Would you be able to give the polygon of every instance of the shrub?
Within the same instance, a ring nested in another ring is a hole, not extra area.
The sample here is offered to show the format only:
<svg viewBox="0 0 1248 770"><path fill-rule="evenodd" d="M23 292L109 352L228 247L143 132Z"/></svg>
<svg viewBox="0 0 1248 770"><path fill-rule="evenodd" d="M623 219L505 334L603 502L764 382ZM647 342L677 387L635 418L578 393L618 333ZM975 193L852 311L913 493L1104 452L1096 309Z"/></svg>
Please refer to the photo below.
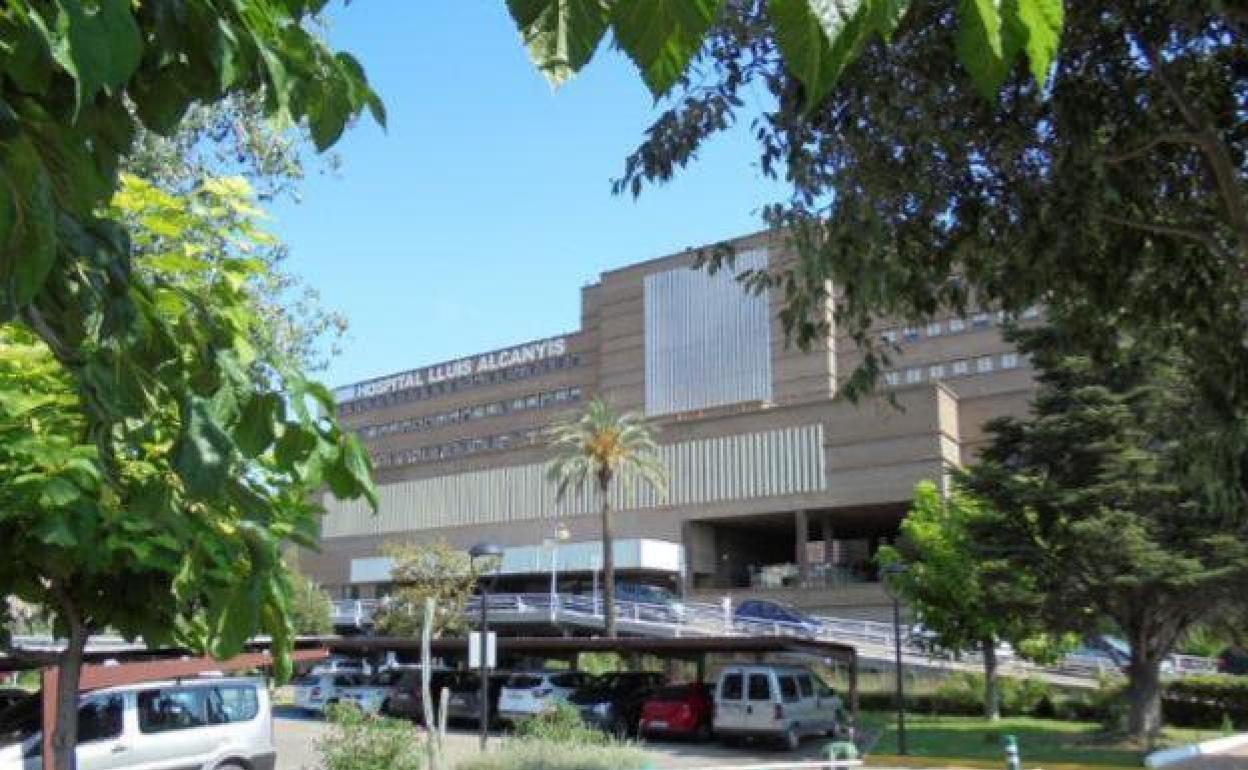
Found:
<svg viewBox="0 0 1248 770"><path fill-rule="evenodd" d="M1025 716L1042 716L1041 710L1051 710L1051 703L1054 693L1050 684L1042 680L1027 678L1021 679L1011 678L1000 678L1001 706L1003 714Z"/></svg>
<svg viewBox="0 0 1248 770"><path fill-rule="evenodd" d="M599 730L586 725L583 721L578 710L570 704L560 703L554 709L519 723L516 732L518 737L547 743L579 745L605 745L608 741L608 736Z"/></svg>
<svg viewBox="0 0 1248 770"><path fill-rule="evenodd" d="M574 745L566 743L528 738L513 740L498 750L472 756L458 764L456 770L638 770L652 765L646 754L633 744L610 742L597 745Z"/></svg>
<svg viewBox="0 0 1248 770"><path fill-rule="evenodd" d="M1248 677L1229 675L1209 675L1188 677L1166 683L1163 692L1163 718L1169 723L1177 726L1217 728L1227 721L1239 728L1248 727Z"/></svg>
<svg viewBox="0 0 1248 770"><path fill-rule="evenodd" d="M409 722L389 718L368 716L352 705L335 705L329 710L330 731L318 741L322 770L419 770L422 766L421 748L423 744L420 736Z"/></svg>
<svg viewBox="0 0 1248 770"><path fill-rule="evenodd" d="M953 674L938 686L930 696L930 708L922 709L934 713L954 715L975 715L982 714L984 710L983 688L984 680L982 676L969 673Z"/></svg>

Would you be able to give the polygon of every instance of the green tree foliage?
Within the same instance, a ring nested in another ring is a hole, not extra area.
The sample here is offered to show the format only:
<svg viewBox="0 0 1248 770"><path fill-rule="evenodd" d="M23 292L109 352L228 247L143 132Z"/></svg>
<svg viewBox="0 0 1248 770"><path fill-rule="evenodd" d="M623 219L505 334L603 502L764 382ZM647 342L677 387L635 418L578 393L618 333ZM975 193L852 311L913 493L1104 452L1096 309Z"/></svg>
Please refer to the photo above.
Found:
<svg viewBox="0 0 1248 770"><path fill-rule="evenodd" d="M849 65L872 40L888 41L911 12L911 0L630 0L507 0L507 5L534 62L554 87L563 83L589 62L609 30L616 44L635 63L645 83L657 99L681 81L703 47L708 32L718 20L747 12L764 21L787 69L804 86L803 106L812 107L828 94ZM1013 64L1021 58L1027 61L1038 85L1045 85L1064 21L1061 0L964 0L957 5L956 23L959 61L983 93L993 96Z"/></svg>
<svg viewBox="0 0 1248 770"><path fill-rule="evenodd" d="M979 551L972 532L983 520L996 518L977 499L957 490L946 499L935 484L923 481L916 487L913 504L901 526L899 547L881 547L879 558L882 565L905 564L905 570L889 577L892 589L898 591L926 631L933 634L936 648L955 653L978 649L984 661L983 701L986 718L997 719L1000 715L996 647L1000 640L1024 640L1030 631L1031 609L1036 600L1022 572L1012 585L999 579L1009 571L995 570ZM985 574L990 574L996 579L989 583Z"/></svg>
<svg viewBox="0 0 1248 770"><path fill-rule="evenodd" d="M1160 727L1160 665L1195 625L1214 616L1248 586L1248 422L1243 411L1229 411L1200 386L1198 351L1165 346L1110 328L1089 339L1082 328L1057 324L1011 335L1038 370L1039 387L1030 416L990 422L991 442L963 479L968 488L991 505L998 515L977 519L970 532L982 555L985 585L1015 585L1018 573L1029 576L1039 600L1035 615L1056 632L1093 633L1112 623L1131 645L1128 729L1135 737L1152 737Z"/></svg>
<svg viewBox="0 0 1248 770"><path fill-rule="evenodd" d="M424 621L425 599L433 597L435 604L432 631L435 635L462 633L470 625L465 615L465 607L487 565L475 564L467 552L453 548L443 540L425 543L387 543L382 550L395 563L390 574L396 590L379 611L375 619L375 626L379 633L390 636L419 637Z"/></svg>
<svg viewBox="0 0 1248 770"><path fill-rule="evenodd" d="M298 635L328 635L333 633L333 629L330 595L313 580L292 567L288 566L290 589L289 614L293 632Z"/></svg>
<svg viewBox="0 0 1248 770"><path fill-rule="evenodd" d="M666 471L658 457L658 449L651 430L640 416L632 413L620 413L599 398L592 399L581 416L553 425L550 431L550 444L556 455L548 467L547 478L556 485L556 500L563 500L569 493L580 494L589 484L596 491L600 506L603 558L603 591L605 614L604 630L607 637L614 637L616 629L615 589L611 492L615 483L623 483L627 491L636 481L663 493L666 488Z"/></svg>
<svg viewBox="0 0 1248 770"><path fill-rule="evenodd" d="M0 431L6 439L0 460L0 525L15 558L0 568L0 594L14 594L49 610L68 641L57 698L61 719L54 743L57 768L72 768L76 733L76 694L82 646L90 629L108 626L155 643L177 642L225 656L259 626L274 636L282 675L288 638L287 588L277 549L284 540L314 541L318 522L308 495L323 483L340 497L373 496L366 454L332 420L333 400L325 389L281 364L266 383L255 380L257 307L247 283L258 280L262 266L245 259L223 258L208 280L136 270L126 228L106 210L118 188L118 170L140 126L160 134L174 133L189 108L239 94L263 94L266 112L306 126L319 150L334 144L349 120L367 108L380 122L383 109L354 57L330 51L304 27L324 2L261 0L132 3L123 0L13 0L0 9L0 318L0 338L10 354L0 381Z"/></svg>
<svg viewBox="0 0 1248 770"><path fill-rule="evenodd" d="M144 179L126 173L109 212L131 232L131 246L138 260L135 268L145 280L156 281L167 272L179 273L186 281L198 282L211 277L231 261L246 260L257 267L248 275L247 289L261 322L253 325L251 343L255 347L253 374L263 382L273 375L274 364L305 369L322 363L316 352L318 338L334 324L310 304L300 304L315 298L305 294L291 305L287 291L295 285L295 279L280 270L285 247L262 227L268 217L258 206L249 184L243 177L205 177L183 193L173 193Z"/></svg>
<svg viewBox="0 0 1248 770"><path fill-rule="evenodd" d="M129 223L139 247L134 276L145 283L143 316L155 319L162 333L147 344L163 346L169 371L124 373L129 377L175 377L132 408L146 417L115 422L102 436L83 400L83 381L26 325L14 321L0 328L0 527L11 556L0 568L0 595L13 595L47 613L69 646L53 660L63 668L57 698L63 728L54 738L58 766L68 768L73 759L77 682L83 647L90 632L108 628L152 644L188 646L223 659L240 651L245 640L260 629L273 636L278 677L288 674L290 584L279 551L286 542L316 547L320 512L310 496L325 484L338 497L374 496L366 454L358 441L323 416L334 408L330 394L279 358L265 359L254 341L264 336L251 287L262 278L263 262L206 252L200 239L210 229L242 255L247 243L264 239L247 215L250 196L243 183L224 181L193 200L176 199L135 178L128 178L113 203L115 218ZM211 209L233 207L238 215L227 226Z"/></svg>
<svg viewBox="0 0 1248 770"><path fill-rule="evenodd" d="M287 116L266 114L263 93L233 93L217 102L190 106L175 132L167 137L139 127L131 152L122 161L122 169L171 194L193 196L201 188L225 178L241 177L247 180L261 204L280 197L297 200L310 162L304 151L311 139L305 126L293 124ZM253 244L249 257L265 261L264 284L255 287L259 311L266 316L265 327L280 353L310 372L324 371L331 357L339 355L348 327L346 316L323 307L319 292L286 268L287 246L274 238L262 244ZM340 163L333 153L326 153L320 170L332 172ZM227 209L219 209L224 216L232 213Z"/></svg>
<svg viewBox="0 0 1248 770"><path fill-rule="evenodd" d="M984 306L1017 314L1036 303L1074 304L1090 315L1090 332L1101 310L1113 311L1116 322L1153 335L1170 334L1198 353L1206 385L1242 403L1248 399L1248 350L1243 347L1248 288L1248 118L1242 107L1248 97L1248 15L1241 4L1205 1L1132 0L1112 3L1067 3L1061 46L1044 86L1019 67L1006 67L997 101L987 101L969 79L950 76L966 52L965 8L1010 3L913 2L888 46L869 41L822 103L808 109L803 81L784 56L765 14L752 3L734 4L714 28L695 77L682 82L638 149L628 159L616 190L639 194L645 184L666 182L694 158L711 136L750 119L764 173L788 181L792 194L764 210L767 223L782 229L801 255L795 264L742 278L754 288L771 287L784 295L783 320L798 342L807 343L832 328L853 338L865 356L844 390L851 397L869 388L897 351L871 331L879 317L915 319ZM712 268L730 266L730 251L719 247L702 255ZM756 90L767 92L774 107L757 116ZM1043 8L1018 5L1019 15L1044 14ZM1047 49L1050 41L1041 35L1027 42Z"/></svg>
<svg viewBox="0 0 1248 770"><path fill-rule="evenodd" d="M324 3L247 0L240 4L206 0L191 6L109 0L88 5L77 0L55 3L19 0L0 10L0 73L0 245L0 320L22 319L73 375L93 437L107 453L105 438L121 420L146 418L142 407L195 382L166 341L171 335L167 320L150 302L151 289L132 271L126 229L99 212L116 191L118 164L130 150L138 126L163 134L172 133L192 104L217 102L228 95L263 93L267 112L306 124L319 150L335 142L349 119L366 109L382 120L382 107L351 55L331 52L302 25Z"/></svg>

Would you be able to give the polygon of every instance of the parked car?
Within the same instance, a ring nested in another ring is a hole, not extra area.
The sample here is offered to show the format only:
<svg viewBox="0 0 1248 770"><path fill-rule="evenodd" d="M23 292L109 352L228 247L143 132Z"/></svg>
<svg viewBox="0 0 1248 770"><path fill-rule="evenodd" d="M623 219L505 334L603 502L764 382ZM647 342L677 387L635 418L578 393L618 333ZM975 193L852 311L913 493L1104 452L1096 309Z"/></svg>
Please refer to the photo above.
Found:
<svg viewBox="0 0 1248 770"><path fill-rule="evenodd" d="M363 686L368 683L368 676L360 673L312 673L298 677L292 681L294 696L293 700L296 708L320 714L324 714L328 707L338 703L342 700L342 693L344 689Z"/></svg>
<svg viewBox="0 0 1248 770"><path fill-rule="evenodd" d="M357 675L357 683L337 688L340 702L354 704L367 714L389 714L391 701L399 676L398 672L386 672L369 676Z"/></svg>
<svg viewBox="0 0 1248 770"><path fill-rule="evenodd" d="M713 728L716 735L727 740L739 738L762 738L778 740L791 750L797 749L806 736L836 734L844 723L842 703L837 695L810 670L802 667L765 665L733 665L721 670L715 695Z"/></svg>
<svg viewBox="0 0 1248 770"><path fill-rule="evenodd" d="M620 738L633 734L637 727L642 705L647 697L665 684L665 676L655 672L617 672L600 675L588 686L578 690L568 697L568 702L577 707L584 722Z"/></svg>
<svg viewBox="0 0 1248 770"><path fill-rule="evenodd" d="M788 605L768 600L747 600L740 603L734 611L734 619L738 627L748 631L768 630L776 630L781 634L794 634L811 637L818 635L822 629L822 622Z"/></svg>
<svg viewBox="0 0 1248 770"><path fill-rule="evenodd" d="M237 677L216 677L124 685L95 691L81 695L78 720L77 767L82 770L158 770L166 768L192 768L207 770L272 770L276 758L267 685L263 680ZM42 739L41 735L42 695L33 694L0 716L0 770L38 770L41 765Z"/></svg>
<svg viewBox="0 0 1248 770"><path fill-rule="evenodd" d="M16 687L0 687L0 715L12 706L28 697L31 693L27 690Z"/></svg>
<svg viewBox="0 0 1248 770"><path fill-rule="evenodd" d="M409 719L423 723L425 718L423 707L421 669L406 669L401 671L392 691L388 711L390 715ZM460 673L452 670L440 669L431 672L431 694L434 699L434 711L442 688L448 687L452 688Z"/></svg>
<svg viewBox="0 0 1248 770"><path fill-rule="evenodd" d="M536 672L512 674L501 689L498 704L498 717L502 722L515 723L551 710L557 703L565 702L572 693L590 685L594 679L591 675L580 672Z"/></svg>
<svg viewBox="0 0 1248 770"><path fill-rule="evenodd" d="M692 738L700 740L709 740L713 733L714 700L711 686L701 683L665 686L647 696L642 705L638 723L638 734L643 737L650 736L662 736Z"/></svg>
<svg viewBox="0 0 1248 770"><path fill-rule="evenodd" d="M683 603L669 590L651 585L623 582L616 582L615 600L626 604L617 608L617 615L622 618L669 623L679 622L684 619L685 611Z"/></svg>
<svg viewBox="0 0 1248 770"><path fill-rule="evenodd" d="M349 673L368 674L372 673L372 668L368 662L361 659L343 656L331 656L313 666L310 673L315 674Z"/></svg>
<svg viewBox="0 0 1248 770"><path fill-rule="evenodd" d="M1229 674L1248 675L1248 649L1232 647L1227 647L1217 657L1217 667L1219 672Z"/></svg>
<svg viewBox="0 0 1248 770"><path fill-rule="evenodd" d="M448 703L448 720L479 723L480 713L480 675L476 672L465 672L453 680ZM498 705L501 691L511 675L506 672L491 672L488 679L487 690L487 719L492 723L497 720Z"/></svg>
<svg viewBox="0 0 1248 770"><path fill-rule="evenodd" d="M1131 647L1126 641L1109 635L1095 635L1085 639L1082 644L1066 656L1067 662L1093 667L1101 671L1120 670L1125 671L1131 661ZM1174 676L1179 669L1173 656L1168 656L1160 663L1160 673L1164 676Z"/></svg>

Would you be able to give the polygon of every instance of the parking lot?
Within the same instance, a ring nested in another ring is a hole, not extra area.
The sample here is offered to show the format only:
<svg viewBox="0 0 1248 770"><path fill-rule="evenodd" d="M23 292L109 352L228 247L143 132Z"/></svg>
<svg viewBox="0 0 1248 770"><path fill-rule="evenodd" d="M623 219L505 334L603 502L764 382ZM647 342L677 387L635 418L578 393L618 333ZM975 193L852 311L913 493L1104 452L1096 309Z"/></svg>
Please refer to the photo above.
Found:
<svg viewBox="0 0 1248 770"><path fill-rule="evenodd" d="M721 767L818 758L825 741L812 739L805 742L797 753L765 745L727 747L719 744L669 741L646 741L645 750L653 757L654 767L660 769L673 768ZM277 707L275 711L275 740L278 753L276 770L318 770L319 766L316 744L328 727L320 717L309 715L289 707ZM472 729L452 729L448 733L449 764L453 767L458 759L476 752L478 748L478 734ZM496 746L507 739L496 734L490 740Z"/></svg>

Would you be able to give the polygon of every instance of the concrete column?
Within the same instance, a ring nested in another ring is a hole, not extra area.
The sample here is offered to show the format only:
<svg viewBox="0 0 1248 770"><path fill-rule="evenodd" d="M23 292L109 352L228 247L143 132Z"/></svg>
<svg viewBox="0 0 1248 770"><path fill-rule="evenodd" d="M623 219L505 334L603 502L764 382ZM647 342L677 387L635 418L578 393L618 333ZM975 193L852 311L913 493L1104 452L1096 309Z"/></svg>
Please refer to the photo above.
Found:
<svg viewBox="0 0 1248 770"><path fill-rule="evenodd" d="M804 510L796 510L794 514L795 540L795 560L798 566L798 584L804 586L809 582L810 568L807 546L809 535L808 513Z"/></svg>

